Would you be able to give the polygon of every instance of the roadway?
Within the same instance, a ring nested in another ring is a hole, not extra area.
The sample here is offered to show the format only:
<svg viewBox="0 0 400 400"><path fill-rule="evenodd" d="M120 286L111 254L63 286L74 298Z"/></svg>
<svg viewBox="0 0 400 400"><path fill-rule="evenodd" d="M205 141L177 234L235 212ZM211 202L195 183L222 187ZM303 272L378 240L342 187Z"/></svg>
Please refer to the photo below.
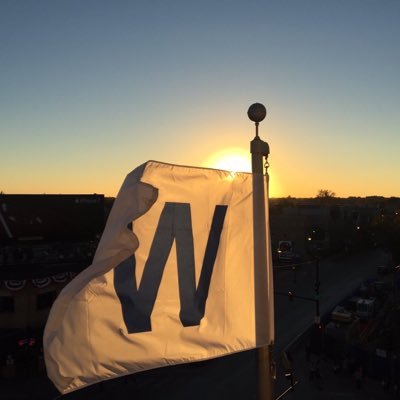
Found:
<svg viewBox="0 0 400 400"><path fill-rule="evenodd" d="M381 250L368 250L368 251L345 257L334 257L320 261L320 315L326 313L361 284L367 278L376 276L376 267L385 263L389 256ZM316 307L314 302L295 298L290 302L289 296L275 295L275 351L280 352L294 340L297 336L305 331L314 321ZM290 291L295 295L313 298L314 294L315 272L315 263L300 265L295 271L282 267L274 268L274 292L286 292Z"/></svg>
<svg viewBox="0 0 400 400"><path fill-rule="evenodd" d="M328 259L320 260L320 316L326 314L339 302L353 292L365 279L376 276L376 266L385 264L388 260L388 255L381 250L377 249L367 251L350 256L342 257L333 257ZM316 312L315 302L299 299L289 300L289 296L275 295L275 335L274 358L278 367L278 373L275 394L280 394L288 385L288 381L284 379L280 364L280 356L282 351L288 348L314 323ZM275 292L286 292L290 291L295 295L313 298L314 294L315 272L315 264L305 264L295 269L274 268L274 278ZM298 387L296 398L302 398L301 392L303 388Z"/></svg>

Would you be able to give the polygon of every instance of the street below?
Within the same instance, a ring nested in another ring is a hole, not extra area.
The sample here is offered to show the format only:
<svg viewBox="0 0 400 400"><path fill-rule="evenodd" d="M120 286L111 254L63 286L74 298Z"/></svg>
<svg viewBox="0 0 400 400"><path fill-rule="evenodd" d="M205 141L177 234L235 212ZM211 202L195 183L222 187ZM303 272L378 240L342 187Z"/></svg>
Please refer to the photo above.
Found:
<svg viewBox="0 0 400 400"><path fill-rule="evenodd" d="M314 301L295 298L297 296L315 299L315 284L316 268L314 263L302 264L295 268L281 266L274 269L274 284L275 298L275 334L274 358L277 365L277 379L275 388L276 398L289 385L289 381L285 379L280 363L282 352L291 347L306 331L315 322L316 306ZM338 256L325 259L319 261L319 277L320 285L319 289L320 309L321 316L331 311L335 306L349 295L367 279L377 275L377 266L386 264L389 258L388 254L379 249L374 249L348 256ZM300 386L297 391L297 398L301 399ZM289 292L294 296L290 299ZM305 364L303 368L309 368Z"/></svg>

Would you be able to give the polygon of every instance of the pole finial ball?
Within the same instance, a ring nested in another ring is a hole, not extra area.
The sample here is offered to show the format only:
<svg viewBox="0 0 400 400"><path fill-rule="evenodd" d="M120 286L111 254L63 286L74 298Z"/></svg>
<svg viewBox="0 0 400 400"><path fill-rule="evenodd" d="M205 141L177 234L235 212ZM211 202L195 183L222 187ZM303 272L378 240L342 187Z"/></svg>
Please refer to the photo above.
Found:
<svg viewBox="0 0 400 400"><path fill-rule="evenodd" d="M260 103L253 103L249 108L247 113L250 120L257 123L260 122L266 117L267 111L264 105Z"/></svg>

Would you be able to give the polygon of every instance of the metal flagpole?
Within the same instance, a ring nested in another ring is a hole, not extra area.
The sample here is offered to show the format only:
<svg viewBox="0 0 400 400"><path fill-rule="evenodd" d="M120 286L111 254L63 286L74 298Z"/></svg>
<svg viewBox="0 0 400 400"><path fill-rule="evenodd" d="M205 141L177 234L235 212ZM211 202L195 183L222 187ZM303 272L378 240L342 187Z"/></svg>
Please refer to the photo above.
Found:
<svg viewBox="0 0 400 400"><path fill-rule="evenodd" d="M269 247L269 229L266 225L266 203L268 199L268 174L266 170L268 166L269 145L260 139L258 132L259 123L264 119L267 113L263 104L255 103L248 108L248 116L256 125L256 134L250 145L252 160L253 202L253 229L254 251L254 269L258 272L254 274L256 322L256 342L258 346L258 400L273 400L273 383L275 375L275 369L272 357L272 349L274 334L273 281ZM266 339L269 343L267 346L263 345ZM265 191L265 176L267 179ZM262 319L267 319L266 325Z"/></svg>

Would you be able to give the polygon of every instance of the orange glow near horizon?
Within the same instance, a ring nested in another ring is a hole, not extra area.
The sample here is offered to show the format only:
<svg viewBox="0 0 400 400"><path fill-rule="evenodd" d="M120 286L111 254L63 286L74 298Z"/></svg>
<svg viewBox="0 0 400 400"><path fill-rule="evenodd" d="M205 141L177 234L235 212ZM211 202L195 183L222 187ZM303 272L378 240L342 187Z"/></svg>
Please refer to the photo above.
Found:
<svg viewBox="0 0 400 400"><path fill-rule="evenodd" d="M279 180L277 180L275 174L274 174L269 171L268 170L269 178L269 197L272 198L277 197L281 197L282 195L281 187L279 183Z"/></svg>
<svg viewBox="0 0 400 400"><path fill-rule="evenodd" d="M251 154L247 151L241 148L228 148L212 154L203 164L203 167L219 169L228 171L233 172L244 172L251 173ZM277 181L273 173L271 175L271 171L268 171L270 178L270 190L269 197L279 197L281 192L279 183Z"/></svg>

